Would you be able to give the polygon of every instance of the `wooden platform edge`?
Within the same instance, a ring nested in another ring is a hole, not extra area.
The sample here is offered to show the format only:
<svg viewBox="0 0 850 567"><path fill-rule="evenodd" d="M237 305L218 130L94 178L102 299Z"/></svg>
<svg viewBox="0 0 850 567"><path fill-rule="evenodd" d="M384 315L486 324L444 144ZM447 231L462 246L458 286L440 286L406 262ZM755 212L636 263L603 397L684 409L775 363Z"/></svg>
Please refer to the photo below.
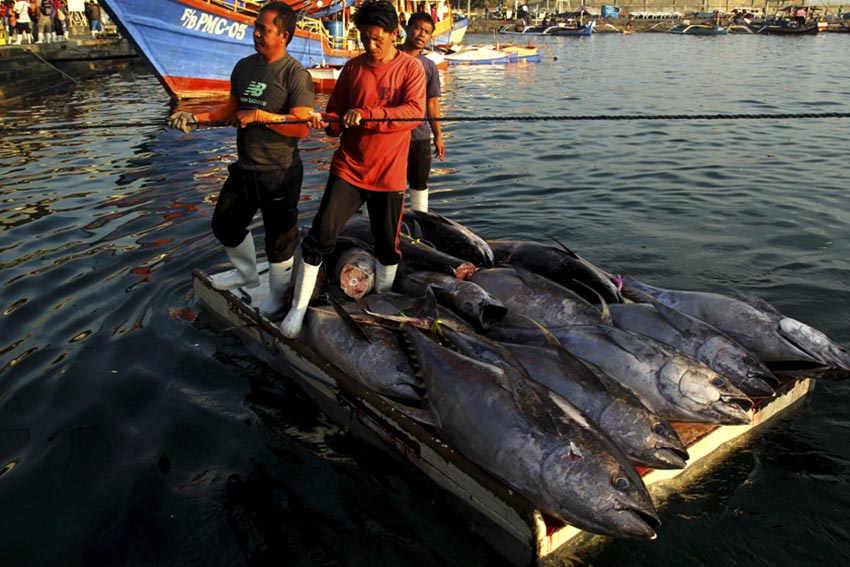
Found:
<svg viewBox="0 0 850 567"><path fill-rule="evenodd" d="M815 381L810 378L794 378L785 383L775 397L751 412L751 424L730 426L718 426L688 446L689 458L687 465L684 469L663 470L655 469L649 471L642 477L649 491L656 503L664 498L676 481L697 469L703 468L707 463L720 456L718 453L721 449L732 446L735 441L752 432L803 400L815 388ZM542 525L538 525L538 558L543 558L563 551L575 551L595 537L572 526L568 526L550 533L544 531L545 525L540 518Z"/></svg>

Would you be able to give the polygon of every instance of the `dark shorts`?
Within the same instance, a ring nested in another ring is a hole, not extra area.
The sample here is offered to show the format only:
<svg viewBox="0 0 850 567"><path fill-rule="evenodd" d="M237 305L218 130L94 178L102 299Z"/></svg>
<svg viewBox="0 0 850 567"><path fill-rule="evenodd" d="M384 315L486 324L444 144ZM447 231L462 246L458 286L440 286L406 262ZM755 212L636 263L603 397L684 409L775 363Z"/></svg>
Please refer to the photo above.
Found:
<svg viewBox="0 0 850 567"><path fill-rule="evenodd" d="M287 260L293 256L298 229L298 207L303 177L303 164L297 159L289 168L260 172L243 170L235 163L228 167L229 175L219 195L212 220L212 230L217 239L226 247L236 247L243 241L258 208L262 213L265 236L265 249L269 262L277 263Z"/></svg>
<svg viewBox="0 0 850 567"><path fill-rule="evenodd" d="M378 261L385 265L396 265L402 260L398 244L404 198L404 192L390 192L372 191L358 188L334 175L330 175L319 209L315 217L309 233L302 242L302 251L305 262L314 265L320 264L323 258L334 250L338 236L351 216L365 203L369 214L370 226L375 242L375 254Z"/></svg>
<svg viewBox="0 0 850 567"><path fill-rule="evenodd" d="M427 189L432 160L431 147L431 139L426 140L411 140L408 158L407 178L408 182L408 187L412 189Z"/></svg>

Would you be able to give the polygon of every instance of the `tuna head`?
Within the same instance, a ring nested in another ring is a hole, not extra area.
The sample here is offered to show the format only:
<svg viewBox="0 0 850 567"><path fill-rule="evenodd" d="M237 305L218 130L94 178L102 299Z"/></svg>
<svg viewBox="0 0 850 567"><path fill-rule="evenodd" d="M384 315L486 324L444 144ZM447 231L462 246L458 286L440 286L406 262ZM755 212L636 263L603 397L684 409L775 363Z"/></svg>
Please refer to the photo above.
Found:
<svg viewBox="0 0 850 567"><path fill-rule="evenodd" d="M705 341L696 353L697 358L731 380L744 394L754 397L771 397L775 395L774 387L779 385L778 379L757 357L738 343L725 335L719 334Z"/></svg>
<svg viewBox="0 0 850 567"><path fill-rule="evenodd" d="M659 380L661 394L670 402L691 416L678 419L702 423L729 424L746 424L751 421L748 412L752 407L752 400L737 388L726 378L690 357L677 355L670 358L660 370L665 379Z"/></svg>
<svg viewBox="0 0 850 567"><path fill-rule="evenodd" d="M596 421L601 429L607 432L617 432L612 437L618 445L624 449L630 458L638 465L659 469L683 469L689 456L687 449L670 423L638 402L619 398L606 407Z"/></svg>
<svg viewBox="0 0 850 567"><path fill-rule="evenodd" d="M850 373L850 354L841 346L835 343L822 332L794 319L786 317L779 322L780 334L800 349L821 362L825 368L823 377L846 378Z"/></svg>
<svg viewBox="0 0 850 567"><path fill-rule="evenodd" d="M543 462L541 474L545 488L552 500L560 505L559 515L579 528L599 534L635 539L652 539L656 537L655 528L661 524L658 515L644 484L631 464L624 464L611 455L585 447L585 440L578 436L553 449Z"/></svg>

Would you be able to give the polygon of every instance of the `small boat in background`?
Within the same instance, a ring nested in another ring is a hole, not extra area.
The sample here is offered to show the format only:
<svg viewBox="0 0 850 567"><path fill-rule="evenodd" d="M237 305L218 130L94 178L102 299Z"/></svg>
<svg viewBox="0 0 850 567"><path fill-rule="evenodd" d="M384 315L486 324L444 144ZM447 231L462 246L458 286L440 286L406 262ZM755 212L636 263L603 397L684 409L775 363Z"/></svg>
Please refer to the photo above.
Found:
<svg viewBox="0 0 850 567"><path fill-rule="evenodd" d="M690 24L685 21L667 30L670 33L685 35L727 35L730 29L711 24Z"/></svg>
<svg viewBox="0 0 850 567"><path fill-rule="evenodd" d="M537 46L529 44L524 46L513 44L500 45L500 49L508 54L509 59L508 63L535 63L541 61L541 56Z"/></svg>
<svg viewBox="0 0 850 567"><path fill-rule="evenodd" d="M552 26L547 25L525 25L520 23L518 24L510 24L503 26L499 29L498 33L503 34L528 35L543 35L546 29Z"/></svg>
<svg viewBox="0 0 850 567"><path fill-rule="evenodd" d="M545 30L543 35L552 36L572 36L585 37L591 35L595 26L595 21L584 24L578 24L574 26L570 26L568 23L555 25L550 27Z"/></svg>
<svg viewBox="0 0 850 567"><path fill-rule="evenodd" d="M526 46L511 43L503 44L491 44L460 46L441 46L445 53L444 58L449 66L464 65L486 65L516 63L535 63L541 61L541 56L537 47L529 42Z"/></svg>
<svg viewBox="0 0 850 567"><path fill-rule="evenodd" d="M783 21L766 22L763 26L754 31L758 34L781 35L813 35L819 33L820 29L818 23L814 22L803 25L799 25L795 22Z"/></svg>
<svg viewBox="0 0 850 567"><path fill-rule="evenodd" d="M627 32L623 29L618 28L611 24L607 22L603 24L598 24L592 29L593 33L599 33L603 34L610 33L628 33L633 32L633 29Z"/></svg>
<svg viewBox="0 0 850 567"><path fill-rule="evenodd" d="M502 50L493 48L489 46L468 46L456 52L447 54L444 57L449 66L468 65L484 65L507 64L510 57L508 53Z"/></svg>
<svg viewBox="0 0 850 567"><path fill-rule="evenodd" d="M342 65L326 65L313 66L307 69L311 76L315 92L318 93L331 93L342 69Z"/></svg>

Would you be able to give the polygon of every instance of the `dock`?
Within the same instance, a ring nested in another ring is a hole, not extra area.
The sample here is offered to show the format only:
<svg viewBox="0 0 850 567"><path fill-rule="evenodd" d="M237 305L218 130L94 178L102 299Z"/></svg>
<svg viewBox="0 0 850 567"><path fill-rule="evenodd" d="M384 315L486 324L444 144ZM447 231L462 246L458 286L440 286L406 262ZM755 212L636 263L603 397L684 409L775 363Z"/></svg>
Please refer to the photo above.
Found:
<svg viewBox="0 0 850 567"><path fill-rule="evenodd" d="M38 44L10 44L0 45L0 104L8 104L95 76L112 72L134 65L144 65L131 44L125 38L115 37L94 39L83 35L82 38Z"/></svg>

